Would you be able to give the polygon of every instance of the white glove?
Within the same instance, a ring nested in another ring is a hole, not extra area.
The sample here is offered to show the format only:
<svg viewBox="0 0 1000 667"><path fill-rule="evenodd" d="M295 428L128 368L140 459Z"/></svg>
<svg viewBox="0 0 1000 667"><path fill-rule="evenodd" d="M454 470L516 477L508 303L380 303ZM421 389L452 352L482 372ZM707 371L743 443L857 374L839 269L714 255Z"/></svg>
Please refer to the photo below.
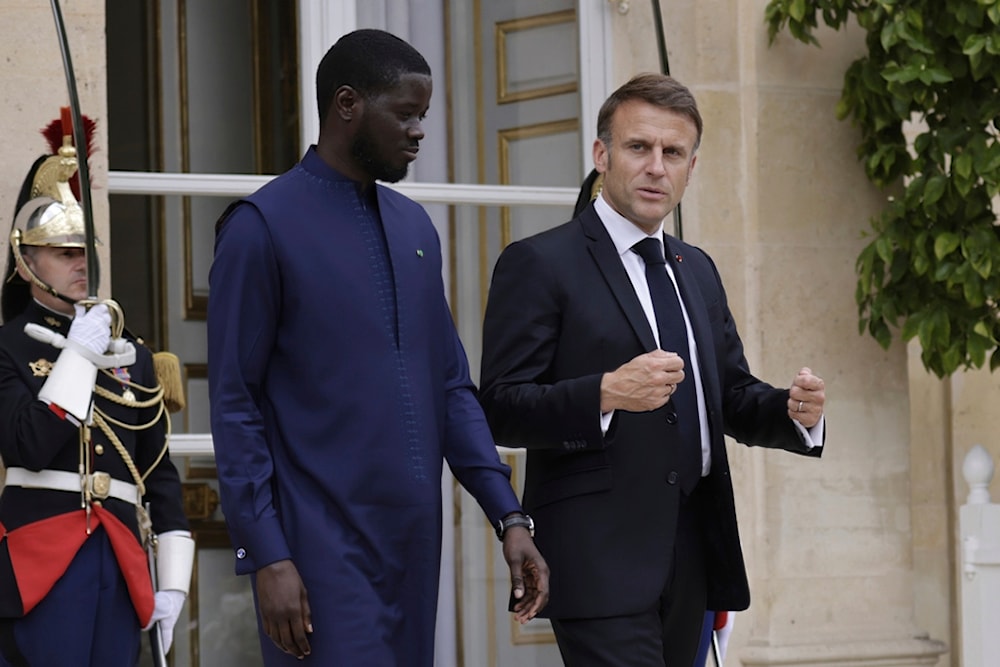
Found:
<svg viewBox="0 0 1000 667"><path fill-rule="evenodd" d="M154 598L154 610L149 624L142 630L148 630L152 628L153 624L159 622L159 631L163 647L164 654L168 653L171 647L173 639L173 631L183 607L186 597L183 592L175 590L156 591Z"/></svg>
<svg viewBox="0 0 1000 667"><path fill-rule="evenodd" d="M83 306L79 304L73 304L76 313L67 335L67 340L71 341L98 356L103 355L107 352L110 343L111 335L110 327L111 323L111 315L106 305L102 303L93 306L89 311Z"/></svg>

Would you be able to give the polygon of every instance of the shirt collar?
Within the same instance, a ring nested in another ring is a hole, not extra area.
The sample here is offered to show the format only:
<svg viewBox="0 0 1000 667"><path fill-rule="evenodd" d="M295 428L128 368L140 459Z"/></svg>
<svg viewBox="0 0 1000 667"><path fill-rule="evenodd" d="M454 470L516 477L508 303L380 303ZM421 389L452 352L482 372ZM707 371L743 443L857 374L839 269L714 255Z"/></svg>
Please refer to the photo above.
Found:
<svg viewBox="0 0 1000 667"><path fill-rule="evenodd" d="M662 222L652 235L647 235L643 230L613 209L601 193L595 200L594 204L597 214L616 247L619 256L623 256L637 243L646 238L656 238L663 244L663 231Z"/></svg>

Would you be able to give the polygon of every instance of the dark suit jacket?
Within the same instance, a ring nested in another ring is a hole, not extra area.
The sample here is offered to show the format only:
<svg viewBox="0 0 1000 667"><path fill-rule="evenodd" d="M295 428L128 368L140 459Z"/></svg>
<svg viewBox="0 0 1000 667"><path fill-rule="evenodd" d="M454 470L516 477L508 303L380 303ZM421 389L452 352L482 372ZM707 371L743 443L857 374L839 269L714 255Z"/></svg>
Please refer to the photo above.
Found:
<svg viewBox="0 0 1000 667"><path fill-rule="evenodd" d="M551 568L551 599L543 614L557 619L626 615L650 609L662 591L669 573L680 493L676 419L671 404L646 414L617 411L606 436L600 430L600 377L640 354L656 349L655 339L613 243L591 204L573 221L507 247L496 264L485 317L480 399L499 444L528 449L523 506L537 522L536 543ZM711 259L699 249L667 236L667 257L676 276L697 344L711 439L712 472L699 483L699 495L707 499L701 519L708 557L708 603L710 609L739 610L749 606L749 592L740 544L724 434L742 442L819 456L820 448L809 451L786 411L788 391L770 386L751 375L719 275Z"/></svg>

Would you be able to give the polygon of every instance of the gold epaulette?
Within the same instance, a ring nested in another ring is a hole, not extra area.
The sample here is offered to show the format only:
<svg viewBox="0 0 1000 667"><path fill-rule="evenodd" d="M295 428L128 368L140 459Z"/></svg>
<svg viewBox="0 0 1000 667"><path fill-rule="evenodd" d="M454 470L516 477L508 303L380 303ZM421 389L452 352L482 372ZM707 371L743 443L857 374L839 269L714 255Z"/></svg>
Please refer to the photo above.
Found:
<svg viewBox="0 0 1000 667"><path fill-rule="evenodd" d="M153 353L153 360L156 374L160 385L163 389L163 400L169 412L174 413L184 409L186 405L181 375L179 358L175 354L164 351Z"/></svg>

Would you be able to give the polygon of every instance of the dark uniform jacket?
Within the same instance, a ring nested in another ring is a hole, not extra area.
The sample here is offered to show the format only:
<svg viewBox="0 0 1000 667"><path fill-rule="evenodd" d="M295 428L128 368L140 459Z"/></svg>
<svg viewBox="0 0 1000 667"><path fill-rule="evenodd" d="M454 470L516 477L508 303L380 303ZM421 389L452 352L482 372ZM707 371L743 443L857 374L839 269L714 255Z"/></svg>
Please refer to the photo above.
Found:
<svg viewBox="0 0 1000 667"><path fill-rule="evenodd" d="M24 334L24 325L33 321L66 336L71 320L32 301L23 313L0 328L0 455L6 468L21 467L32 471L55 470L78 472L80 461L80 428L69 419L61 417L37 396L61 350ZM162 415L151 427L140 430L132 430L111 424L112 429L133 460L140 474L144 474L155 464L145 481L144 503L149 503L154 533L189 528L183 511L178 473L167 453L156 463L164 447L166 416ZM10 486L0 492L0 536L39 521L81 509L81 493ZM117 450L97 426L91 429L93 470L106 472L116 479L135 484L135 480ZM0 538L0 617L20 617L24 612L8 547L10 540ZM95 406L111 418L128 425L148 424L158 416L159 404L140 409L118 404L95 394ZM134 341L137 353L135 365L118 371L120 378L150 389L158 385L150 351ZM138 544L139 536L136 506L115 498L106 498L101 505L132 531ZM118 396L125 394L125 385L111 373L99 372L97 383ZM132 387L137 402L149 400L151 394Z"/></svg>

